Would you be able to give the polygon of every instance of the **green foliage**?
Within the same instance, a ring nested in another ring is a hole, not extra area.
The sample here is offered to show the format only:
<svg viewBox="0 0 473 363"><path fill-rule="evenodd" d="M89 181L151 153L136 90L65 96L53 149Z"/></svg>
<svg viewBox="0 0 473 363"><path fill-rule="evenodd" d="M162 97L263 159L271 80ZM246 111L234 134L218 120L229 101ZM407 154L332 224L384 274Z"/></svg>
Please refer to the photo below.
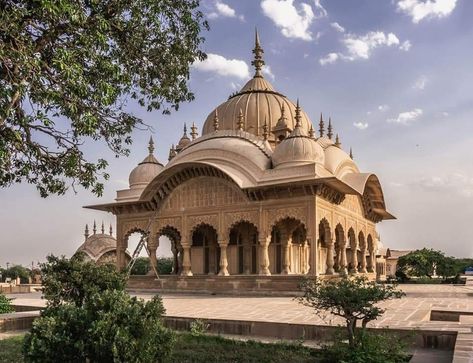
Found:
<svg viewBox="0 0 473 363"><path fill-rule="evenodd" d="M209 328L210 325L203 320L201 319L196 319L190 323L190 331L191 335L195 336L199 336L205 334Z"/></svg>
<svg viewBox="0 0 473 363"><path fill-rule="evenodd" d="M0 290L0 314L9 313L14 311L13 306L12 308L11 301L13 299L7 298Z"/></svg>
<svg viewBox="0 0 473 363"><path fill-rule="evenodd" d="M327 312L343 318L346 323L347 330L350 346L354 346L358 344L356 340L359 335L356 334L357 325L357 321L361 321L364 331L368 322L376 319L383 314L385 310L375 305L377 302L393 299L400 298L405 295L400 291L396 290L396 285L379 284L373 281L369 281L365 276L357 276L355 277L345 277L337 279L323 280L305 279L301 287L304 295L298 298L299 302L314 309L316 314L323 315Z"/></svg>
<svg viewBox="0 0 473 363"><path fill-rule="evenodd" d="M64 303L72 303L80 307L88 297L96 293L107 290L124 290L126 282L125 275L117 272L115 266L111 265L97 265L92 262L84 262L81 253L69 259L64 257L48 256L46 263L41 264L41 270L44 298L48 300L48 306L57 306Z"/></svg>
<svg viewBox="0 0 473 363"><path fill-rule="evenodd" d="M10 267L9 268L2 271L2 279L8 278L15 279L19 277L22 284L23 283L28 283L29 281L30 274L30 270L20 265L14 265Z"/></svg>
<svg viewBox="0 0 473 363"><path fill-rule="evenodd" d="M173 333L162 325L161 319L164 309L160 298L156 297L146 303L128 295L125 291L108 290L101 293L96 293L88 298L82 307L71 304L64 304L59 306L47 308L39 319L35 320L31 333L25 337L24 346L25 360L33 362L84 362L86 358L93 362L153 362L161 361L170 355L174 339Z"/></svg>
<svg viewBox="0 0 473 363"><path fill-rule="evenodd" d="M143 126L142 120L125 110L128 98L150 111L161 110L164 114L178 108L181 103L193 100L194 96L187 86L191 64L206 57L200 48L204 40L201 36L201 31L209 28L196 0L113 0L79 1L71 0L53 1L3 0L0 9L0 185L4 187L24 181L35 184L42 197L52 194L64 194L70 184L90 188L97 196L103 193L101 178L107 179L106 160L89 161L84 154L87 142L103 140L116 156L128 154L132 130Z"/></svg>
<svg viewBox="0 0 473 363"><path fill-rule="evenodd" d="M349 363L397 363L408 362L408 355L406 352L406 344L402 339L398 339L389 334L366 332L359 333L357 338L358 344L353 347L346 343L342 337L338 336L335 340L334 344L324 346L322 350L322 362L330 363L334 362Z"/></svg>
<svg viewBox="0 0 473 363"><path fill-rule="evenodd" d="M48 256L48 262L41 266L44 286L44 295L48 300L47 308L41 313L41 317L35 320L31 332L25 337L23 350L26 361L37 362L83 362L87 359L92 362L159 362L170 355L174 340L173 333L162 325L162 317L165 311L160 298L156 296L146 303L129 295L124 290L125 284L124 275L117 272L112 265L97 266L92 263L83 261L81 255L69 259Z"/></svg>
<svg viewBox="0 0 473 363"><path fill-rule="evenodd" d="M145 275L150 271L151 267L149 257L138 257L135 262L132 269L131 270L131 275Z"/></svg>
<svg viewBox="0 0 473 363"><path fill-rule="evenodd" d="M161 275L168 275L172 273L173 265L173 258L169 257L160 257L162 258L158 258L158 273Z"/></svg>
<svg viewBox="0 0 473 363"><path fill-rule="evenodd" d="M22 348L23 336L15 336L8 338L4 339L0 339L0 363L13 363L11 362L19 363L23 362L22 352Z"/></svg>

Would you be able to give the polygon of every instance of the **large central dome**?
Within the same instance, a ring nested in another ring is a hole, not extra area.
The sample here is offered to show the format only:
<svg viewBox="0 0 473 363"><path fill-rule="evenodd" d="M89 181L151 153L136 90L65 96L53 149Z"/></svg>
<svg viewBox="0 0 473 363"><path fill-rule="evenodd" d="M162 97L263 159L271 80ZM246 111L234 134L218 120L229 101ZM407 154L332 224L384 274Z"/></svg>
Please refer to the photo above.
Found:
<svg viewBox="0 0 473 363"><path fill-rule="evenodd" d="M247 82L243 88L237 93L233 95L225 102L221 104L209 114L204 124L202 132L203 135L208 134L214 131L214 119L217 111L219 127L222 130L239 130L238 117L241 109L244 122L243 129L248 132L258 136L262 136L264 132L264 125L266 123L270 132L272 131L281 116L281 108L284 107L287 119L286 124L292 131L296 125L295 114L296 107L295 103L276 91L272 85L264 78L261 71L264 64L262 57L263 50L259 43L258 35L256 33L256 43L253 52L255 56L252 63L255 67L256 72L253 78ZM301 116L300 127L308 134L312 124L305 112L301 111ZM276 141L276 136L272 136L267 140L273 143Z"/></svg>

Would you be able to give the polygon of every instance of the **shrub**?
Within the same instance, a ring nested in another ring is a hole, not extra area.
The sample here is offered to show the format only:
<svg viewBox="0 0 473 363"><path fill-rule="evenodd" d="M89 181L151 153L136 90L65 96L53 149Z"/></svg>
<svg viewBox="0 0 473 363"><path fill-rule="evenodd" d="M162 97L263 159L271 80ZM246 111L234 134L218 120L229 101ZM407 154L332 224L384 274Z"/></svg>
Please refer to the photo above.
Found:
<svg viewBox="0 0 473 363"><path fill-rule="evenodd" d="M13 306L12 308L11 301L13 299L7 298L0 290L0 314L9 313L14 311Z"/></svg>
<svg viewBox="0 0 473 363"><path fill-rule="evenodd" d="M147 302L128 295L124 290L124 276L109 267L85 263L80 259L68 259L49 256L47 264L42 265L46 295L49 300L46 308L34 322L31 332L25 336L23 350L25 361L37 362L160 362L171 354L174 338L173 333L162 325L162 317L165 311L161 299L157 296Z"/></svg>
<svg viewBox="0 0 473 363"><path fill-rule="evenodd" d="M190 323L190 331L191 335L196 336L200 336L204 334L209 329L210 325L203 320L199 319L196 319Z"/></svg>

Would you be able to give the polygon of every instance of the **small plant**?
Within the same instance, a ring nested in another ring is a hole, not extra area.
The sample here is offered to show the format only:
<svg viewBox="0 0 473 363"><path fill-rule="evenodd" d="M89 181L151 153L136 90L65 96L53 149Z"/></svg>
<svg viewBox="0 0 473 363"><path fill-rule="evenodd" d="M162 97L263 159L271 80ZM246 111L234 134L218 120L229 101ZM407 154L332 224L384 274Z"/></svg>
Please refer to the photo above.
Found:
<svg viewBox="0 0 473 363"><path fill-rule="evenodd" d="M3 293L4 292L0 292L0 314L9 313L14 311L14 309L11 304L12 299L6 297Z"/></svg>
<svg viewBox="0 0 473 363"><path fill-rule="evenodd" d="M206 323L204 320L200 319L196 319L190 323L190 333L194 336L200 336L207 332L210 326L210 324Z"/></svg>

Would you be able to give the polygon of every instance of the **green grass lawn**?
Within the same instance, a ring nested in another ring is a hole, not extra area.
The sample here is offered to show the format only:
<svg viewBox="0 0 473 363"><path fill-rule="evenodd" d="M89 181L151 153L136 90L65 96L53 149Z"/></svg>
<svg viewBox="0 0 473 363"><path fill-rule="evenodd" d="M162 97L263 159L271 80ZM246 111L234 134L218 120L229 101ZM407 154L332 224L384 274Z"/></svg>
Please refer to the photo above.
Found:
<svg viewBox="0 0 473 363"><path fill-rule="evenodd" d="M227 339L217 336L194 336L188 333L178 333L173 355L169 362L178 363L231 363L237 363L241 362L250 363L256 363L317 362L318 351L313 349L294 344L285 343L268 344L252 341L246 341L246 342ZM0 363L19 363L23 362L21 351L23 336L0 340Z"/></svg>

